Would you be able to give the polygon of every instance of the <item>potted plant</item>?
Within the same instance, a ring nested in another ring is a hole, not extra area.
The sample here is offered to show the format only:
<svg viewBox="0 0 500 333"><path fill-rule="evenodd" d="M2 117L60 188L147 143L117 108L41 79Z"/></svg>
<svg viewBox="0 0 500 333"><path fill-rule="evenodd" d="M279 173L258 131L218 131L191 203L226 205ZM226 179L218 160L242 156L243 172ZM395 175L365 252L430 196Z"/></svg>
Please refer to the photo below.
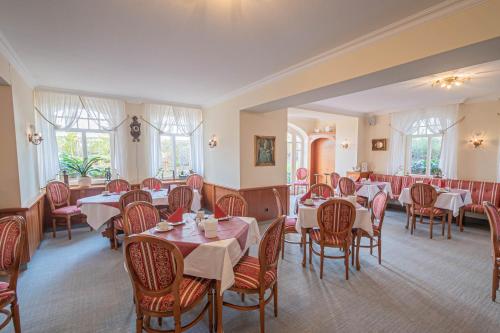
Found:
<svg viewBox="0 0 500 333"><path fill-rule="evenodd" d="M63 155L61 162L61 168L71 174L76 174L78 177L78 184L82 187L89 187L92 182L90 175L93 172L97 172L100 170L93 166L102 159L99 157L87 158L83 158L83 159L67 155Z"/></svg>

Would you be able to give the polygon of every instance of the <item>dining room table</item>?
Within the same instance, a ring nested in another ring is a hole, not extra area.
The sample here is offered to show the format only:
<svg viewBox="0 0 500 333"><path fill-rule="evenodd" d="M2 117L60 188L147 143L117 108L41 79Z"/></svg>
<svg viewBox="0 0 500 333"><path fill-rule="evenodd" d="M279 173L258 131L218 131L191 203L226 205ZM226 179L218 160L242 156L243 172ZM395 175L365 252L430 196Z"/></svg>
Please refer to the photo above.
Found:
<svg viewBox="0 0 500 333"><path fill-rule="evenodd" d="M368 180L366 181L355 182L355 187L356 195L361 196L367 198L370 204L377 193L381 191L386 193L391 200L393 197L393 195L390 181L388 182L373 181Z"/></svg>
<svg viewBox="0 0 500 333"><path fill-rule="evenodd" d="M258 244L261 238L257 220L252 217L230 217L218 221L216 228L216 238L207 238L203 229L195 220L195 214L183 214L183 223L175 224L170 231L163 231L153 228L143 233L170 241L178 247L184 258L184 274L208 279L215 280L216 316L217 332L223 332L222 317L222 311L223 293L233 285L235 281L233 268L252 245Z"/></svg>
<svg viewBox="0 0 500 333"><path fill-rule="evenodd" d="M317 218L318 209L323 203L333 198L313 198L313 204L309 205L302 202L298 202L298 208L296 225L296 229L301 235L301 240L303 247L303 251L302 266L305 267L307 259L306 243L308 231L314 228L318 228L319 224ZM355 205L356 211L356 215L353 227L356 231L358 239L362 231L366 231L368 235L373 236L373 226L371 220L371 215L370 210L357 203ZM340 199L348 201L346 198L335 197L336 199ZM357 268L359 271L359 257L357 260Z"/></svg>
<svg viewBox="0 0 500 333"><path fill-rule="evenodd" d="M434 207L442 209L447 211L448 239L451 239L451 225L453 217L457 217L459 226L463 225L461 219L459 218L460 212L465 206L472 203L472 198L470 190L458 189L454 189L436 188L438 195ZM412 203L410 192L410 188L403 188L398 199L401 204L406 207L407 213L407 224L406 228L408 228L409 222L409 208Z"/></svg>

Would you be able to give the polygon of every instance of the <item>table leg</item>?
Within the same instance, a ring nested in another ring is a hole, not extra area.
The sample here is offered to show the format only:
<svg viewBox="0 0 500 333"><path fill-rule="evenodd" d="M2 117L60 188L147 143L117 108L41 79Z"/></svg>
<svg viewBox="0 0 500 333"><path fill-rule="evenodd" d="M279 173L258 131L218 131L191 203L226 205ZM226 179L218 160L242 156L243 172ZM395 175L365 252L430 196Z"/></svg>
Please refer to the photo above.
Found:
<svg viewBox="0 0 500 333"><path fill-rule="evenodd" d="M410 212L410 207L407 203L405 206L407 219L406 228L407 229L409 228Z"/></svg>
<svg viewBox="0 0 500 333"><path fill-rule="evenodd" d="M449 211L448 216L448 239L451 239L451 229L452 217L452 213L453 212Z"/></svg>
<svg viewBox="0 0 500 333"><path fill-rule="evenodd" d="M222 318L222 305L223 299L221 293L221 282L220 280L216 280L216 288L215 292L216 304L215 308L216 316L216 323L215 321L216 327L216 332L218 333L222 333L223 331Z"/></svg>
<svg viewBox="0 0 500 333"><path fill-rule="evenodd" d="M360 228L358 228L356 234L357 239L356 242L357 243L356 250L356 268L359 272L360 268L359 253L361 238L361 234L362 232Z"/></svg>
<svg viewBox="0 0 500 333"><path fill-rule="evenodd" d="M301 228L301 234L302 232L301 240L303 247L303 255L302 266L305 267L306 265L306 259L307 245L306 247L307 241L307 229L302 227Z"/></svg>

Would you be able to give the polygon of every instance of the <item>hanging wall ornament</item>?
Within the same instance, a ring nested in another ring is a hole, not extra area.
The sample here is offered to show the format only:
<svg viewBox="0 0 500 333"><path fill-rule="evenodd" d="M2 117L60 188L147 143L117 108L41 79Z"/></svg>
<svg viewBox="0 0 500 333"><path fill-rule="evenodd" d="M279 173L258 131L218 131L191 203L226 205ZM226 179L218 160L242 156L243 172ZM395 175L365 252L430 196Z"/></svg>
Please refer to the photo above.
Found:
<svg viewBox="0 0 500 333"><path fill-rule="evenodd" d="M132 118L132 122L130 125L131 130L130 133L131 134L133 138L133 142L138 142L140 141L141 129L141 123L138 122L138 118L137 116L133 116Z"/></svg>

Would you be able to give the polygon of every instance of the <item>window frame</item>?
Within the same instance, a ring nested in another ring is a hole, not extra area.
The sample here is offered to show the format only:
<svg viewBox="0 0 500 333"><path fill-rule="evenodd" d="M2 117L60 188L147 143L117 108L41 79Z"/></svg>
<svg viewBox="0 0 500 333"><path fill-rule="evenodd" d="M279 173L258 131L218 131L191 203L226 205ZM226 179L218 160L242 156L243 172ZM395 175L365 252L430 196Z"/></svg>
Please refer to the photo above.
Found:
<svg viewBox="0 0 500 333"><path fill-rule="evenodd" d="M169 180L180 179L176 169L177 159L177 149L176 145L177 141L177 137L182 137L187 138L189 139L190 153L190 162L191 168L193 165L193 146L192 137L188 135L182 134L161 133L163 134L160 134L160 161L163 166L164 159L161 156L161 145L162 137L170 137L172 141L172 150L174 162L173 165L173 178L167 177L162 177L162 180Z"/></svg>
<svg viewBox="0 0 500 333"><path fill-rule="evenodd" d="M306 152L307 154L306 146L308 143L308 138L293 127L292 128L289 123L287 130L287 155L288 155L288 144L291 143L291 170L290 169L291 174L290 181L292 182L296 181L296 173L297 169L302 167L306 167ZM297 144L300 139L301 150L297 150ZM297 161L297 152L300 151L300 161ZM288 135L292 136L291 137L291 142L288 139ZM287 157L287 164L288 162L288 156Z"/></svg>
<svg viewBox="0 0 500 333"><path fill-rule="evenodd" d="M442 143L443 135L439 133L432 134L411 134L406 136L406 170L408 170L408 174L412 176L432 176L431 173L432 141L432 138L436 137L441 138L440 153L440 157L441 159L442 147ZM426 170L425 174L415 174L411 172L411 167L412 163L411 159L412 151L411 153L412 139L415 138L423 138L423 137L427 138L427 147L426 166Z"/></svg>

